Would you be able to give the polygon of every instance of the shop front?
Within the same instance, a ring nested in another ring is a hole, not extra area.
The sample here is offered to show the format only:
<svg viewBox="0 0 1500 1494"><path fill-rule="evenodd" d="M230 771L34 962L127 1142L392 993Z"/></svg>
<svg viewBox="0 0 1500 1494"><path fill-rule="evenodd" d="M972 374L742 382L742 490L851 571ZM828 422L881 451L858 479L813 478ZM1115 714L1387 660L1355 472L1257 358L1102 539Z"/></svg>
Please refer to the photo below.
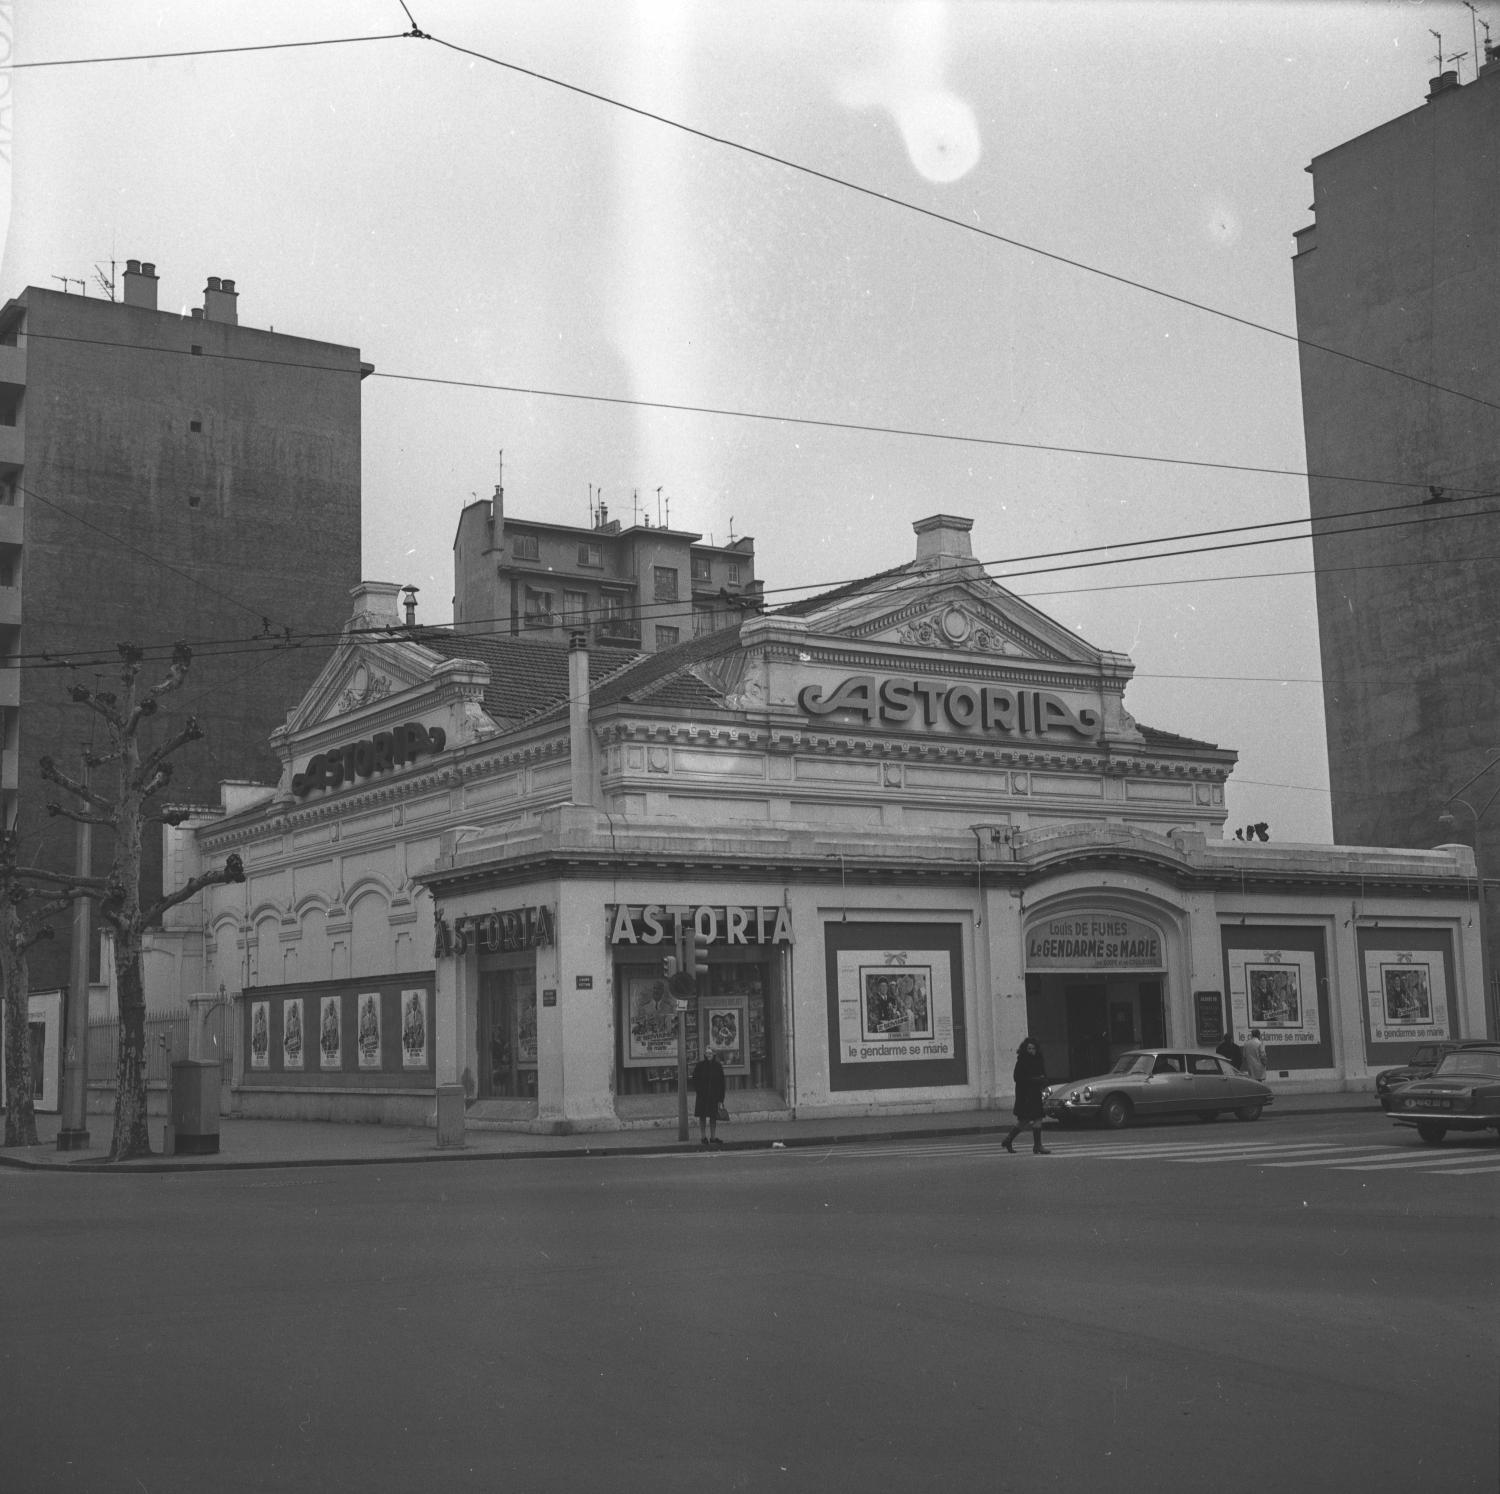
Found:
<svg viewBox="0 0 1500 1494"><path fill-rule="evenodd" d="M605 908L615 1005L615 1094L622 1098L676 1095L678 1083L678 1025L682 1024L686 1061L690 1068L711 1045L723 1066L729 1091L756 1091L758 1106L785 1104L786 996L792 921L786 907L761 905L620 903Z"/></svg>

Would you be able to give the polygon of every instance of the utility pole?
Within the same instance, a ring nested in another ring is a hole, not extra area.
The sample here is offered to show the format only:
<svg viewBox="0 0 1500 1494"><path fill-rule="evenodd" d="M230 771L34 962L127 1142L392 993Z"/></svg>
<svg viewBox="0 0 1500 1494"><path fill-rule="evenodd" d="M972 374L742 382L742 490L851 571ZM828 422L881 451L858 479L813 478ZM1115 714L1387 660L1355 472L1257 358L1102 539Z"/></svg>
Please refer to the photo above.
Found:
<svg viewBox="0 0 1500 1494"><path fill-rule="evenodd" d="M74 898L70 969L70 983L65 1013L64 1062L61 1101L61 1124L56 1143L57 1151L85 1150L89 1144L87 1124L87 1062L89 1007L90 900L81 896ZM75 873L80 877L91 876L92 826L81 817L75 824ZM90 777L86 748L80 780L86 788Z"/></svg>

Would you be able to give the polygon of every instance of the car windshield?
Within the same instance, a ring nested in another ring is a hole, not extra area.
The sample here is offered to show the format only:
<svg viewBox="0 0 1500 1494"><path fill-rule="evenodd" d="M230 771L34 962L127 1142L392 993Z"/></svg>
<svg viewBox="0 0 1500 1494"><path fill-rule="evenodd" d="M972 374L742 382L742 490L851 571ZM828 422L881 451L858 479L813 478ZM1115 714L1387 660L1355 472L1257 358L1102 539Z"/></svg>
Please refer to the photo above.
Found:
<svg viewBox="0 0 1500 1494"><path fill-rule="evenodd" d="M1443 1078L1466 1076L1500 1079L1500 1052L1488 1051L1469 1051L1459 1050L1446 1055L1437 1066L1434 1076Z"/></svg>
<svg viewBox="0 0 1500 1494"><path fill-rule="evenodd" d="M1142 1073L1147 1074L1151 1072L1153 1061L1152 1055L1138 1052L1130 1052L1120 1055L1110 1071L1113 1074Z"/></svg>

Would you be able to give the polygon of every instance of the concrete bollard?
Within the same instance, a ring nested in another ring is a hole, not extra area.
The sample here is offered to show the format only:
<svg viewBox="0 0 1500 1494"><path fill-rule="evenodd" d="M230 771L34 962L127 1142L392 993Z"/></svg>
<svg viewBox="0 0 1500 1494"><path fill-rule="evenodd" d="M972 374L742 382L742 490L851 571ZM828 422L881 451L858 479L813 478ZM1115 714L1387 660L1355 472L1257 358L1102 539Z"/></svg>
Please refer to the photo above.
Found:
<svg viewBox="0 0 1500 1494"><path fill-rule="evenodd" d="M463 1086L459 1084L437 1085L436 1144L439 1148L462 1148L465 1144L465 1096Z"/></svg>

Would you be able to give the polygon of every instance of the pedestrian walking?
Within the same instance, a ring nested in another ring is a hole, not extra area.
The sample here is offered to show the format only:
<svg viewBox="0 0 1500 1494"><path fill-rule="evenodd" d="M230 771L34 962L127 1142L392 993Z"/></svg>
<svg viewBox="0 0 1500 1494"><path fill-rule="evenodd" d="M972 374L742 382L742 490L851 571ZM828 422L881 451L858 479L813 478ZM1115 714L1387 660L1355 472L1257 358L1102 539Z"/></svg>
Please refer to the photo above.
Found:
<svg viewBox="0 0 1500 1494"><path fill-rule="evenodd" d="M712 1046L707 1046L692 1073L691 1080L696 1095L694 1112L699 1124L701 1146L714 1147L724 1145L715 1135L720 1107L724 1101L726 1090L725 1072Z"/></svg>
<svg viewBox="0 0 1500 1494"><path fill-rule="evenodd" d="M1243 1052L1240 1046L1234 1040L1233 1030L1228 1030L1214 1051L1227 1060L1237 1069L1243 1066Z"/></svg>
<svg viewBox="0 0 1500 1494"><path fill-rule="evenodd" d="M1243 1046L1243 1067L1250 1076L1257 1081L1263 1081L1266 1073L1265 1049L1259 1029L1252 1029Z"/></svg>
<svg viewBox="0 0 1500 1494"><path fill-rule="evenodd" d="M1050 1154L1042 1144L1041 1127L1044 1114L1043 1095L1047 1085L1044 1059L1039 1046L1029 1035L1019 1046L1013 1073L1015 1096L1013 1109L1015 1124L1003 1142L1004 1148L1014 1154L1013 1140L1028 1126L1032 1133L1034 1154Z"/></svg>

